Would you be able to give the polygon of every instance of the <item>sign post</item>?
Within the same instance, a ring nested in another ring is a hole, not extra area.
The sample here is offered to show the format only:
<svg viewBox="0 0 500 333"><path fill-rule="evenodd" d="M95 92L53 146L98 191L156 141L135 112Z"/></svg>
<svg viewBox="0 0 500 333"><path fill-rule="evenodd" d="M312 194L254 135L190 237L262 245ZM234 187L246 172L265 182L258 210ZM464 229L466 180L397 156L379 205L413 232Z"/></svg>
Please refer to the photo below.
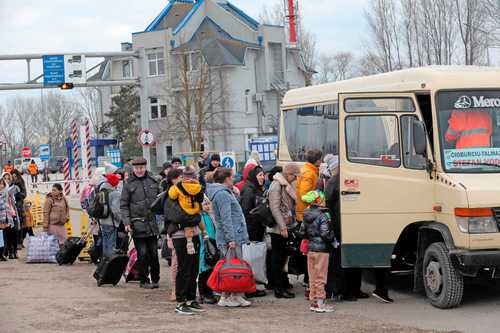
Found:
<svg viewBox="0 0 500 333"><path fill-rule="evenodd" d="M45 87L50 86L58 86L64 83L65 77L65 68L64 55L54 55L52 56L43 56L43 62L44 84Z"/></svg>
<svg viewBox="0 0 500 333"><path fill-rule="evenodd" d="M155 138L152 132L148 129L145 129L141 131L139 135L138 140L141 145L145 147L150 147L154 145L155 143Z"/></svg>
<svg viewBox="0 0 500 333"><path fill-rule="evenodd" d="M236 172L236 160L235 153L233 152L222 152L220 153L221 161L221 166L225 168L229 168L233 169L234 172Z"/></svg>

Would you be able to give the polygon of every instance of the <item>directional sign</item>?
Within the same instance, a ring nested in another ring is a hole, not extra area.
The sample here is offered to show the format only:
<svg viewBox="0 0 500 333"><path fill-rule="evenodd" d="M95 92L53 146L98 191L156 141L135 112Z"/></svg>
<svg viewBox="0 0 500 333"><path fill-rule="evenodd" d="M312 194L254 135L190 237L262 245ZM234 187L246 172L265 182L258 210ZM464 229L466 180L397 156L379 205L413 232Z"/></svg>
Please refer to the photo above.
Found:
<svg viewBox="0 0 500 333"><path fill-rule="evenodd" d="M146 147L150 147L154 145L155 143L155 139L153 134L149 129L145 129L141 131L139 135L138 140L140 144Z"/></svg>
<svg viewBox="0 0 500 333"><path fill-rule="evenodd" d="M52 56L43 56L43 66L44 82L44 86L57 86L63 84L65 79L65 66L64 55L56 55Z"/></svg>
<svg viewBox="0 0 500 333"><path fill-rule="evenodd" d="M221 163L222 167L226 168L230 168L236 171L236 162L235 153L233 152L222 152L220 153L221 159Z"/></svg>
<svg viewBox="0 0 500 333"><path fill-rule="evenodd" d="M87 79L86 74L86 61L84 55L65 55L64 58L65 83L81 84L86 82Z"/></svg>
<svg viewBox="0 0 500 333"><path fill-rule="evenodd" d="M50 158L51 153L49 144L41 144L39 148L40 153L39 156L42 161L48 161Z"/></svg>

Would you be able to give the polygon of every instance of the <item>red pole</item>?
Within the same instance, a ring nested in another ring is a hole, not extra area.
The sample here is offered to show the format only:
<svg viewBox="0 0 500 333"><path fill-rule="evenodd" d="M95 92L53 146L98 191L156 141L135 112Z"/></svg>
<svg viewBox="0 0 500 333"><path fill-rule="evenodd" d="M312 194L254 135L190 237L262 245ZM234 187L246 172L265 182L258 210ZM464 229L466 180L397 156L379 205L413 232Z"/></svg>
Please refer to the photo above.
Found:
<svg viewBox="0 0 500 333"><path fill-rule="evenodd" d="M297 33L296 16L295 5L294 0L288 0L288 8L289 28L289 41L292 45L297 43Z"/></svg>
<svg viewBox="0 0 500 333"><path fill-rule="evenodd" d="M70 174L69 159L67 158L65 159L64 160L63 168L64 172L64 190L65 196L69 196L71 191L70 188Z"/></svg>
<svg viewBox="0 0 500 333"><path fill-rule="evenodd" d="M73 153L74 173L74 178L76 181L76 193L80 195L80 186L79 182L80 178L79 169L79 165L78 142L78 136L76 120L73 120L71 123L72 136L73 148Z"/></svg>

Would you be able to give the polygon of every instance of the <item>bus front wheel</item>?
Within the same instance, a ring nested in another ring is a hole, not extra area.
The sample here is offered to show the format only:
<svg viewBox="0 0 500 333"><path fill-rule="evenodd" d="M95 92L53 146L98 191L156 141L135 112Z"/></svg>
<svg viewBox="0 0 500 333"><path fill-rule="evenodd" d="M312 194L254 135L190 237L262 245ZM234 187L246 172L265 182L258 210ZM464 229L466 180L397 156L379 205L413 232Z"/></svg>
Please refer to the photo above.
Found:
<svg viewBox="0 0 500 333"><path fill-rule="evenodd" d="M462 300L464 285L463 276L454 268L444 242L438 242L430 245L425 252L423 264L423 279L426 295L432 305L438 308L444 309L453 308L459 306Z"/></svg>

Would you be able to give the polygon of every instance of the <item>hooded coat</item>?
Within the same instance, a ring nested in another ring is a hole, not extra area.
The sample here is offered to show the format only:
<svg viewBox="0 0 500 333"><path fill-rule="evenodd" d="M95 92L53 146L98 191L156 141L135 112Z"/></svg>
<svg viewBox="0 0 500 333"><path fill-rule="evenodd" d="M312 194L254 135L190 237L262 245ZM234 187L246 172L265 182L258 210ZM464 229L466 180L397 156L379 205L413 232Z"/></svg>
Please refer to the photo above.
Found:
<svg viewBox="0 0 500 333"><path fill-rule="evenodd" d="M274 227L269 229L271 233L280 234L280 232L288 228L294 221L294 215L296 195L293 186L288 183L284 176L280 173L276 173L270 187L268 192L269 198L269 206L276 224Z"/></svg>
<svg viewBox="0 0 500 333"><path fill-rule="evenodd" d="M187 214L192 215L200 214L201 210L201 204L204 198L201 184L197 182L191 182L183 181L177 185L171 186L168 192L170 199L178 201L181 207Z"/></svg>
<svg viewBox="0 0 500 333"><path fill-rule="evenodd" d="M199 171L199 181L203 189L206 189L206 185L205 176L207 172L211 172L215 171L215 169L217 168L213 167L212 162L215 160L219 160L221 156L217 155L212 155L209 160L207 166L203 168Z"/></svg>
<svg viewBox="0 0 500 333"><path fill-rule="evenodd" d="M217 246L223 250L227 249L227 244L232 241L236 242L236 244L240 246L248 242L249 240L245 218L242 209L234 195L229 188L222 184L215 183L213 184L208 184L207 191L208 197L212 204L212 210L215 218L216 230L216 238Z"/></svg>
<svg viewBox="0 0 500 333"><path fill-rule="evenodd" d="M301 226L300 233L304 238L309 240L308 250L312 252L318 252L327 253L331 252L333 245L332 245L335 238L332 223L326 208L321 208L315 205L312 205L304 211L304 221Z"/></svg>
<svg viewBox="0 0 500 333"><path fill-rule="evenodd" d="M262 241L264 234L265 230L265 226L258 220L253 217L249 212L256 207L256 203L257 197L264 197L264 186L259 184L257 180L257 175L264 170L260 167L256 167L250 171L247 181L241 192L240 198L241 204L242 209L244 214L247 226L249 237L251 241Z"/></svg>

